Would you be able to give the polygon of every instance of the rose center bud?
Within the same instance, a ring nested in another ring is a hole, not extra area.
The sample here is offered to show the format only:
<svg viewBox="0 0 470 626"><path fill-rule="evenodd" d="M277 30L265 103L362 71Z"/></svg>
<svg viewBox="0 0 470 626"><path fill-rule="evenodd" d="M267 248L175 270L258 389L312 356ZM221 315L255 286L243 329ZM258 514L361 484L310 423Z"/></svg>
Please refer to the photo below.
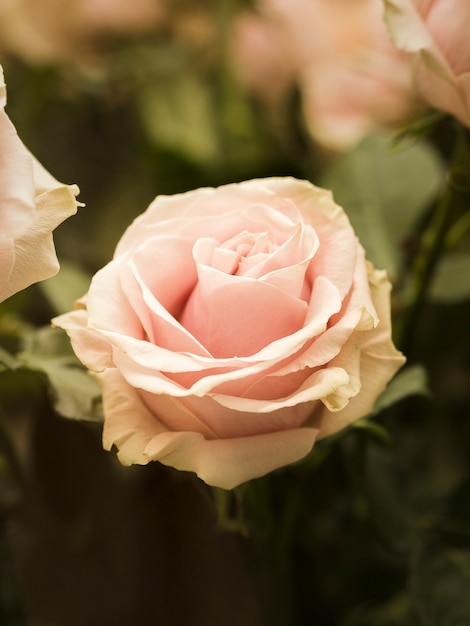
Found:
<svg viewBox="0 0 470 626"><path fill-rule="evenodd" d="M303 326L307 312L311 286L306 278L306 272L318 246L317 236L312 228L296 224L291 230L290 236L280 243L272 241L268 233L243 231L227 241L221 242L213 238L201 238L196 241L193 248L193 254L198 280L178 321L216 358L244 357L254 354L270 343L295 332Z"/></svg>

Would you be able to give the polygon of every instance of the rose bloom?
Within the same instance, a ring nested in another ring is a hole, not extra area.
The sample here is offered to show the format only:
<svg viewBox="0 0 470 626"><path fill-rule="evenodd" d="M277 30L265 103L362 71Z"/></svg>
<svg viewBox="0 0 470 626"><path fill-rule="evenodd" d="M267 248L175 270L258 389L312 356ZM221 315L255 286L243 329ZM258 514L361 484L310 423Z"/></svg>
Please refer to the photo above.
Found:
<svg viewBox="0 0 470 626"><path fill-rule="evenodd" d="M6 88L2 69L0 66L0 142L2 147L0 157L0 302L35 282L49 278L57 272L59 268L53 241L52 232L58 225L77 210L77 202L74 196L78 194L78 187L64 185L55 180L29 152L18 137L14 126L5 112L6 98Z"/></svg>
<svg viewBox="0 0 470 626"><path fill-rule="evenodd" d="M416 84L421 96L433 107L448 112L460 120L465 125L470 126L470 2L466 0L385 0L385 17L388 24L391 36L398 47L410 54Z"/></svg>
<svg viewBox="0 0 470 626"><path fill-rule="evenodd" d="M272 82L275 86L289 74L300 90L302 111L309 132L317 142L335 151L343 151L352 147L368 133L379 127L393 127L407 119L418 105L411 83L411 71L405 55L396 49L390 40L383 18L383 6L378 0L258 0L259 16L255 35L256 21L245 18L239 24L234 48L235 66L243 84L263 89L268 101L272 100L273 90L267 83L267 76L278 75ZM269 63L272 71L265 69Z"/></svg>
<svg viewBox="0 0 470 626"><path fill-rule="evenodd" d="M0 49L16 55L28 62L41 64L70 61L75 62L93 60L97 48L96 44L105 37L133 35L149 30L159 23L163 16L165 0L0 0Z"/></svg>
<svg viewBox="0 0 470 626"><path fill-rule="evenodd" d="M158 197L130 226L118 244L113 260L94 276L87 295L78 302L76 310L53 319L53 323L67 331L78 356L102 384L105 420L103 438L106 450L116 444L122 464L144 464L154 459L178 469L196 472L206 483L228 489L306 456L318 438L332 434L370 411L376 399L404 360L391 342L389 284L385 273L370 266L343 210L334 203L330 192L292 178L270 178Z"/></svg>

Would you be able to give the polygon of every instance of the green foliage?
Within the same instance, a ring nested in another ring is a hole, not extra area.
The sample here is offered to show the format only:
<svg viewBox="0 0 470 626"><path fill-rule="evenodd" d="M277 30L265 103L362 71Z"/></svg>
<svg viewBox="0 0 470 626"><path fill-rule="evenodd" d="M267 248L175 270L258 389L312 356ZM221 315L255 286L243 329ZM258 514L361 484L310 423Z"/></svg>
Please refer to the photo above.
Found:
<svg viewBox="0 0 470 626"><path fill-rule="evenodd" d="M58 414L68 418L95 421L102 421L102 416L100 402L100 389L96 380L86 372L72 351L69 340L64 332L58 329L46 327L37 330L26 336L23 351L18 357L25 368L40 372L46 376L50 390L53 404Z"/></svg>
<svg viewBox="0 0 470 626"><path fill-rule="evenodd" d="M139 106L142 117L150 136L158 145L175 152L197 163L206 164L215 161L218 151L214 123L215 119L212 101L207 89L200 78L193 73L187 73L179 71L158 84L151 83L140 93Z"/></svg>
<svg viewBox="0 0 470 626"><path fill-rule="evenodd" d="M376 415L400 401L410 396L416 395L429 396L430 392L425 368L421 365L415 365L404 368L397 373L387 386L387 387L377 400L372 411L372 415Z"/></svg>
<svg viewBox="0 0 470 626"><path fill-rule="evenodd" d="M445 624L451 626L465 624L470 621L470 483L465 479L450 495L442 508L442 514L426 526L417 538L412 554L410 572L410 589L413 605L424 626L438 626Z"/></svg>
<svg viewBox="0 0 470 626"><path fill-rule="evenodd" d="M88 289L91 278L82 268L75 264L66 261L62 261L60 271L53 277L40 283L39 286L47 298L53 309L56 314L60 314L69 311L73 308L74 301L85 295Z"/></svg>
<svg viewBox="0 0 470 626"><path fill-rule="evenodd" d="M413 604L422 624L426 626L460 626L470 622L470 543L468 533L464 546L456 546L445 536L431 534L422 537L420 542L416 545L411 570L411 596Z"/></svg>
<svg viewBox="0 0 470 626"><path fill-rule="evenodd" d="M429 145L421 143L392 145L390 135L374 134L365 139L353 150L342 157L324 176L321 185L332 190L336 202L345 209L370 261L378 268L387 270L392 281L397 278L403 263L403 248L443 185L443 166L434 149Z"/></svg>
<svg viewBox="0 0 470 626"><path fill-rule="evenodd" d="M430 288L430 297L435 303L451 304L470 299L470 252L466 251L457 251L443 256L440 260Z"/></svg>
<svg viewBox="0 0 470 626"><path fill-rule="evenodd" d="M19 360L12 355L6 350L0 346L0 363L3 368L11 370L18 368L21 364Z"/></svg>

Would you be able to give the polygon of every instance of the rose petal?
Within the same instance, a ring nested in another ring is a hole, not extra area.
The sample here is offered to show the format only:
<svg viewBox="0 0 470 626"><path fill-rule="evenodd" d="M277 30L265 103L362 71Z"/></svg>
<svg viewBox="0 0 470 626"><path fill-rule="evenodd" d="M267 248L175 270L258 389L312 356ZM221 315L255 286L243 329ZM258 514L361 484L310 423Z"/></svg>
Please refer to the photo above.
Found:
<svg viewBox="0 0 470 626"><path fill-rule="evenodd" d="M44 192L36 198L37 216L34 222L28 227L27 231L14 242L15 250L15 264L7 282L3 285L0 294L0 301L36 282L43 280L52 276L58 271L59 265L54 246L52 231L62 222L77 211L77 202L75 198L78 188L71 186L62 186L57 188Z"/></svg>
<svg viewBox="0 0 470 626"><path fill-rule="evenodd" d="M306 302L297 298L293 298L274 287L261 281L235 276L229 276L206 266L198 265L197 269L199 281L192 293L180 318L181 323L215 358L236 357L254 354L273 341L292 334L302 326L307 310ZM266 318L266 310L276 313Z"/></svg>
<svg viewBox="0 0 470 626"><path fill-rule="evenodd" d="M118 455L123 464L139 463L144 464L154 459L181 470L192 471L208 484L230 489L247 480L264 474L282 465L290 464L304 457L311 450L318 432L317 428L304 428L228 440L206 440L202 434L193 432L169 432L145 406L140 399L135 389L129 387L116 369L110 369L99 377L103 390L103 400L106 417L103 433L103 446L110 450L113 444L119 447ZM136 418L131 424L128 418L130 413Z"/></svg>
<svg viewBox="0 0 470 626"><path fill-rule="evenodd" d="M11 280L11 276L13 271L15 259L15 254L14 241L9 238L0 238L0 266L2 269L0 275L0 302L1 300L1 294L4 292L6 284L7 286Z"/></svg>
<svg viewBox="0 0 470 626"><path fill-rule="evenodd" d="M113 365L112 356L112 348L108 341L98 332L91 330L88 326L88 315L85 306L85 300L84 298L77 303L77 309L70 312L56 317L51 320L53 326L64 329L70 338L73 349L78 357L91 371L100 372Z"/></svg>
<svg viewBox="0 0 470 626"><path fill-rule="evenodd" d="M0 154L0 237L8 237L15 238L21 236L36 217L36 209L34 201L35 193L32 158L18 136L15 127L2 109L0 115L0 135L2 147ZM6 101L4 82L0 87L4 106ZM0 81L3 81L3 74L0 67Z"/></svg>
<svg viewBox="0 0 470 626"><path fill-rule="evenodd" d="M236 359L209 359L188 354L175 354L168 350L164 350L147 342L138 341L108 332L101 331L120 349L113 354L115 363L130 384L154 393L169 393L180 397L188 395L202 396L215 389L225 389L228 382L231 395L242 394L247 385L254 383L253 378L290 358L297 357L298 353L307 342L325 330L330 317L340 309L341 305L337 291L329 282L318 278L315 284L312 310L308 324L291 336L282 338L268 345L255 355ZM163 372L171 373L193 371L201 373L189 387L184 380L180 383L177 376L166 377ZM131 358L126 354L133 354Z"/></svg>
<svg viewBox="0 0 470 626"><path fill-rule="evenodd" d="M360 370L361 388L358 394L350 400L346 407L340 411L333 414L328 414L328 418L321 423L321 436L325 437L338 431L356 419L358 415L363 416L367 415L372 409L376 399L396 372L405 363L405 358L395 347L391 338L391 325L389 295L391 287L385 272L370 268L370 275L371 294L380 322L372 332L362 332L360 338L361 351Z"/></svg>
<svg viewBox="0 0 470 626"><path fill-rule="evenodd" d="M272 225L277 224L281 235L284 225L302 222L301 214L287 193L284 198L274 193L269 182L283 179L258 179L254 186L251 181L217 188L205 188L192 191L190 198L188 193L177 194L173 196L158 196L145 212L136 218L123 235L116 248L115 257L137 248L151 236L158 234L166 234L190 236L195 239L210 236L215 237L222 242L237 234L246 227L241 227L241 216L245 210L250 209L257 224L262 225L267 213L272 215ZM253 212L256 205L262 205L258 212ZM291 178L293 188L299 181Z"/></svg>

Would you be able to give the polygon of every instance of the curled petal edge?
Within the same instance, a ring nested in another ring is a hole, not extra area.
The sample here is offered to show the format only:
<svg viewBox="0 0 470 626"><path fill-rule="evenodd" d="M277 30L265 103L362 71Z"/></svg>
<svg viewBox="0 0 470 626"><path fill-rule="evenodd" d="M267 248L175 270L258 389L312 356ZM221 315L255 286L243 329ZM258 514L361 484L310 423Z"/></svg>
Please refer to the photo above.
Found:
<svg viewBox="0 0 470 626"><path fill-rule="evenodd" d="M98 376L103 388L103 398L106 417L103 433L103 447L109 450L116 444L120 461L125 465L142 464L155 460L179 470L195 472L206 484L227 489L231 489L242 483L299 460L306 456L314 445L319 429L314 427L295 429L235 439L206 440L201 434L192 432L169 432L148 410L141 401L136 390L129 386L116 369L110 369Z"/></svg>

